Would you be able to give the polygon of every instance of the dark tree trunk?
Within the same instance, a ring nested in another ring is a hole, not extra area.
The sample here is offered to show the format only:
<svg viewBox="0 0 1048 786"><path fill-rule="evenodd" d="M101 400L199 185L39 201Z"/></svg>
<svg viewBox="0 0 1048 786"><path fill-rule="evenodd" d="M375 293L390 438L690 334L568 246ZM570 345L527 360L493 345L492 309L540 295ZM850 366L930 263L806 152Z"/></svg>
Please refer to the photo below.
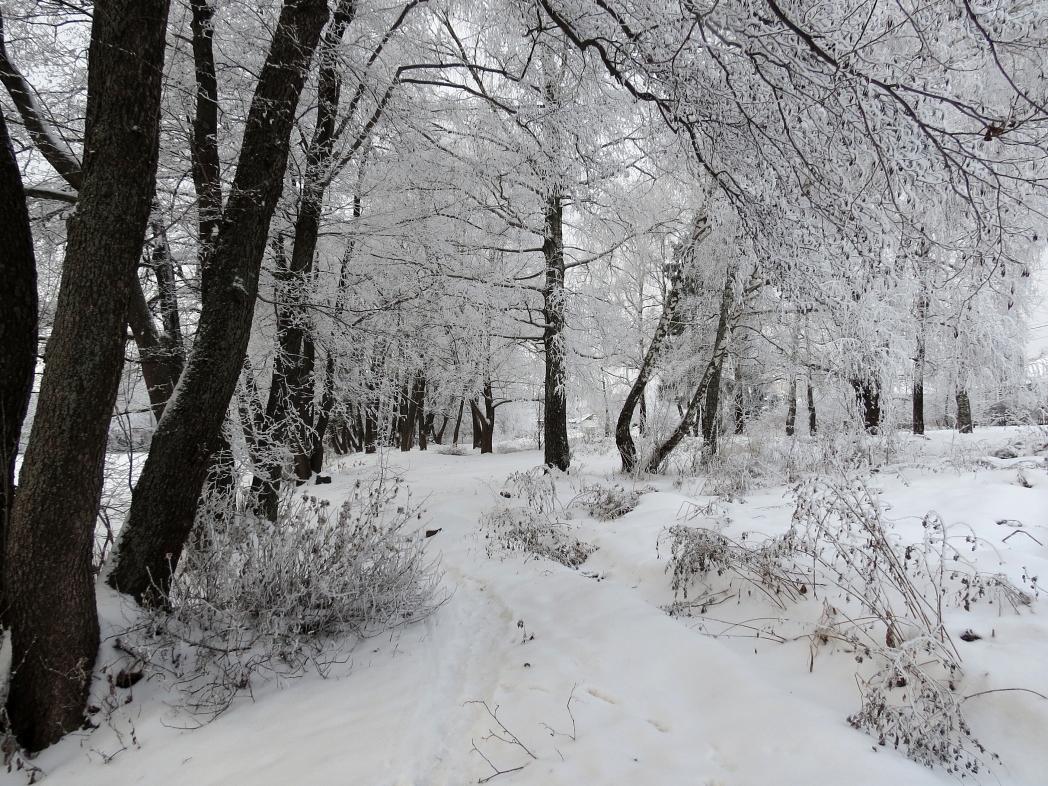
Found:
<svg viewBox="0 0 1048 786"><path fill-rule="evenodd" d="M646 436L648 416L646 393L646 385L640 389L638 397L638 415L637 419L638 425L638 431L641 437Z"/></svg>
<svg viewBox="0 0 1048 786"><path fill-rule="evenodd" d="M439 445L442 444L443 437L450 419L446 414L442 415L442 422L439 429L435 429L435 416L431 413L430 427L433 437L434 442Z"/></svg>
<svg viewBox="0 0 1048 786"><path fill-rule="evenodd" d="M107 433L123 363L127 306L154 194L168 0L95 0L88 61L88 97L83 174L78 209L69 219L67 249L53 329L48 343L37 411L10 520L6 572L12 631L13 670L6 712L20 744L36 752L83 724L83 710L100 639L91 562L94 527L100 498Z"/></svg>
<svg viewBox="0 0 1048 786"><path fill-rule="evenodd" d="M482 447L483 433L483 426L482 415L475 400L471 398L470 403L472 419L472 427L473 449Z"/></svg>
<svg viewBox="0 0 1048 786"><path fill-rule="evenodd" d="M928 304L928 298L922 294L918 299L917 307L918 327L917 332L916 351L914 362L912 415L912 429L914 434L924 435L925 431L924 404L924 382L926 358L926 338L925 334Z"/></svg>
<svg viewBox="0 0 1048 786"><path fill-rule="evenodd" d="M425 413L426 377L420 373L416 378L413 396L413 401L415 409L415 417L418 427L418 440L420 450L427 450L427 419ZM428 425L432 425L432 414L428 421Z"/></svg>
<svg viewBox="0 0 1048 786"><path fill-rule="evenodd" d="M718 447L719 428L718 419L722 371L725 354L719 356L708 386L702 412L701 423L702 432L709 455L716 455Z"/></svg>
<svg viewBox="0 0 1048 786"><path fill-rule="evenodd" d="M712 356L696 391L681 419L680 424L667 440L657 447L650 458L646 469L650 472L657 472L659 467L685 436L694 428L695 420L702 403L706 398L709 387L715 378L719 379L719 370L727 351L735 272L730 267L727 272L721 300L720 309Z"/></svg>
<svg viewBox="0 0 1048 786"><path fill-rule="evenodd" d="M398 424L400 436L400 449L405 452L410 451L414 444L415 424L417 417L417 402L414 394L415 382L413 376L410 381L405 383L401 396L401 411Z"/></svg>
<svg viewBox="0 0 1048 786"><path fill-rule="evenodd" d="M746 419L745 398L746 389L744 385L740 362L737 357L734 364L733 412L734 428L734 434L739 435L744 433Z"/></svg>
<svg viewBox="0 0 1048 786"><path fill-rule="evenodd" d="M310 458L311 470L316 473L320 473L323 469L325 445L325 439L334 403L334 377L335 369L334 358L329 349L325 362L325 375L320 407L314 428L313 443Z"/></svg>
<svg viewBox="0 0 1048 786"><path fill-rule="evenodd" d="M482 454L493 453L493 438L496 408L494 403L492 387L490 382L486 382L483 391L484 410L481 410L479 404L474 400L469 401L474 420L474 447L479 447Z"/></svg>
<svg viewBox="0 0 1048 786"><path fill-rule="evenodd" d="M707 218L700 214L695 220L688 245L681 248L675 256L673 284L667 294L660 319L635 381L628 394L616 422L615 436L624 472L630 473L635 470L637 463L636 447L630 431L634 412L639 403L641 409L641 433L643 434L647 416L645 389L655 369L656 362L667 338L672 335L680 333L683 328L678 311L678 305L683 292L689 286L690 276L689 266L695 247L710 234Z"/></svg>
<svg viewBox="0 0 1048 786"><path fill-rule="evenodd" d="M153 267L157 270L158 283L165 310L165 334L160 333L152 326L152 319L137 277L133 279L128 319L138 347L143 373L155 419L159 418L184 364L180 328L169 329L178 326L177 304L175 304L173 274L168 256L166 270L157 265L159 245L154 251ZM59 175L70 185L74 193L54 192L50 196L63 198L75 204L83 181L83 169L71 149L59 141L59 136L45 118L46 113L33 98L34 91L7 54L0 27L0 77L8 91L34 144ZM166 252L166 240L162 248Z"/></svg>
<svg viewBox="0 0 1048 786"><path fill-rule="evenodd" d="M210 449L220 429L246 354L258 284L259 270L273 213L281 193L295 111L312 56L328 14L327 4L321 0L288 0L283 7L248 115L237 172L221 221L214 255L202 283L202 308L193 352L180 383L179 393L157 430L116 549L116 563L108 579L115 588L144 600L157 600L167 592L171 575L193 524L199 494L205 480Z"/></svg>
<svg viewBox="0 0 1048 786"><path fill-rule="evenodd" d="M452 445L458 445L460 430L464 412L465 400L464 396L460 401L460 405L452 437Z"/></svg>
<svg viewBox="0 0 1048 786"><path fill-rule="evenodd" d="M794 436L796 429L797 399L797 381L795 377L791 381L788 394L788 405L785 429L787 436Z"/></svg>
<svg viewBox="0 0 1048 786"><path fill-rule="evenodd" d="M544 393L545 404L544 445L544 459L546 464L566 471L570 463L570 450L568 442L567 423L565 357L565 267L563 237L563 198L559 192L555 191L547 196L545 207L545 234L543 248L545 263L545 284L543 290L543 313L545 324L543 339L545 362Z"/></svg>
<svg viewBox="0 0 1048 786"><path fill-rule="evenodd" d="M809 420L809 432L813 437L817 432L817 425L816 410L813 389L810 378L807 382L807 404Z"/></svg>
<svg viewBox="0 0 1048 786"><path fill-rule="evenodd" d="M879 433L881 425L880 384L875 380L852 380L851 382L856 394L856 398L862 414L865 430L871 434Z"/></svg>
<svg viewBox="0 0 1048 786"><path fill-rule="evenodd" d="M21 432L33 386L38 342L38 308L35 258L28 212L19 169L3 115L0 110L0 250L0 316L0 433L0 465L2 472L3 509L0 513L0 624L5 622L7 602L3 590L3 569L9 516L14 497L14 473Z"/></svg>
<svg viewBox="0 0 1048 786"><path fill-rule="evenodd" d="M973 422L969 396L966 390L959 387L956 393L957 415L957 425L960 433L973 433Z"/></svg>
<svg viewBox="0 0 1048 786"><path fill-rule="evenodd" d="M379 404L373 393L365 402L364 407L364 452L371 455L377 451L378 441L378 416Z"/></svg>
<svg viewBox="0 0 1048 786"><path fill-rule="evenodd" d="M207 270L213 253L222 215L221 169L218 148L218 90L213 48L213 23L214 9L208 0L191 0L191 25L196 87L196 106L191 147L194 185L198 201L198 259L202 270Z"/></svg>
<svg viewBox="0 0 1048 786"><path fill-rule="evenodd" d="M279 349L273 383L286 385L286 421L284 437L291 449L297 478L301 482L308 479L312 473L311 458L316 441L314 395L315 356L311 322L307 310L310 285L312 280L322 209L335 139L341 84L338 66L338 52L343 36L355 13L355 0L339 0L331 21L318 48L317 59L319 64L317 121L312 139L306 151L306 169L295 225L290 264L284 285L278 295L288 313L285 329L278 334Z"/></svg>
<svg viewBox="0 0 1048 786"><path fill-rule="evenodd" d="M184 356L180 350L181 342L171 341L157 330L141 287L136 280L131 286L127 313L127 321L133 333L154 419L159 422L184 367Z"/></svg>

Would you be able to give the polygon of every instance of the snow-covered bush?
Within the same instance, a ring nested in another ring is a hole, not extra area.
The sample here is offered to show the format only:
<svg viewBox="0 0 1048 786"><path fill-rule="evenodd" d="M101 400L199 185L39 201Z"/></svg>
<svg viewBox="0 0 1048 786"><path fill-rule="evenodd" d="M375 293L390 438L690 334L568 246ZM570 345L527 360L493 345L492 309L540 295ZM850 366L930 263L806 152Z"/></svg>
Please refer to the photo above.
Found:
<svg viewBox="0 0 1048 786"><path fill-rule="evenodd" d="M617 484L610 487L606 487L599 484L594 484L589 486L583 486L581 493L573 500L571 504L579 504L585 507L590 516L600 521L608 521L622 516L636 508L642 493L632 490L627 490Z"/></svg>
<svg viewBox="0 0 1048 786"><path fill-rule="evenodd" d="M795 488L796 508L790 528L784 534L752 545L727 538L719 530L726 523L713 503L688 515L713 520L713 527L694 527L681 524L669 528L670 558L666 571L672 575L672 588L686 599L689 587L701 581L707 584L696 599L667 607L671 614L680 614L718 602L726 591L713 585L713 576L744 579L780 607L807 594L807 587L823 587L824 609L821 621L809 631L814 647L833 639L847 648L864 666L866 677L858 677L863 705L848 721L926 765L938 764L956 772L977 772L987 751L972 737L954 689L961 672L959 656L942 620L946 603L964 609L981 600L1018 609L1032 603L1033 596L1014 585L1005 575L981 573L966 556L979 545L970 531L955 535L933 511L924 517L922 541L902 544L883 515L875 492L855 477L836 480L812 479ZM835 596L845 603L858 602L859 610L845 612L831 601Z"/></svg>
<svg viewBox="0 0 1048 786"><path fill-rule="evenodd" d="M518 472L510 475L500 496L500 503L482 519L489 558L500 552L519 551L529 555L552 560L572 568L578 568L597 547L579 540L571 533L569 524L554 516L557 499L555 482L551 470L540 467L527 472ZM523 505L509 502L518 499Z"/></svg>
<svg viewBox="0 0 1048 786"><path fill-rule="evenodd" d="M283 500L276 523L239 510L227 497L210 493L199 511L196 527L171 584L167 610L153 612L126 634L124 646L150 666L172 673L184 687L187 705L214 713L225 708L239 689L249 688L253 674L294 676L312 662L320 672L355 641L427 616L441 603L437 565L425 557L423 535L410 529L422 515L398 479L381 476L357 484L340 508L308 496Z"/></svg>

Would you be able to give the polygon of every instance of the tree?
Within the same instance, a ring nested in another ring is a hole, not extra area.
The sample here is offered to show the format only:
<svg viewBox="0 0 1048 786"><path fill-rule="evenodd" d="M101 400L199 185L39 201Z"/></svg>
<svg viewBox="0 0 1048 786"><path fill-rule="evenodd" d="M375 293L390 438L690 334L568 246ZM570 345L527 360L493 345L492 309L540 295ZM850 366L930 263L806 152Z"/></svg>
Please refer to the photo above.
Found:
<svg viewBox="0 0 1048 786"><path fill-rule="evenodd" d="M260 268L271 220L282 191L294 114L329 9L322 0L288 0L283 6L251 104L236 174L222 215L210 264L203 272L201 313L193 350L175 397L157 428L145 466L133 494L131 510L117 544L108 581L114 587L139 599L160 602L167 590L169 580L194 521L198 501L227 408L235 390L246 353L254 310Z"/></svg>
<svg viewBox="0 0 1048 786"><path fill-rule="evenodd" d="M99 504L108 425L122 368L127 302L153 199L158 150L158 127L168 5L167 0L103 0L95 4L88 61L88 95L83 172L77 212L69 221L68 245L54 327L49 340L38 404L9 526L4 580L9 592L14 667L6 711L19 742L30 751L39 750L80 725L99 639L91 561L94 526Z"/></svg>
<svg viewBox="0 0 1048 786"><path fill-rule="evenodd" d="M0 112L0 247L5 251L0 256L0 281L6 282L0 290L0 438L0 466L3 472L3 508L0 523L0 616L4 615L7 603L3 589L4 563L9 518L14 498L15 466L22 428L34 381L38 337L36 267L29 217L20 172L2 112Z"/></svg>

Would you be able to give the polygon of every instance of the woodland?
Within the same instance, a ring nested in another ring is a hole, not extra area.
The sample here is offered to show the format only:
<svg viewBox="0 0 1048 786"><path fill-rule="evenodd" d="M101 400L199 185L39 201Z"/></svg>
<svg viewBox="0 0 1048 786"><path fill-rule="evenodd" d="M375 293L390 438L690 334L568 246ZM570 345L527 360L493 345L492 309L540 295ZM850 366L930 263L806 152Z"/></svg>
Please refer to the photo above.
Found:
<svg viewBox="0 0 1048 786"><path fill-rule="evenodd" d="M2 722L6 757L30 756L89 724L100 648L99 599L119 592L139 616L140 640L117 639L138 669L179 650L204 652L223 678L210 706L226 707L259 669L228 655L255 647L268 666L306 663L309 638L357 635L443 610L434 566L425 560L393 470L329 503L303 497L348 460L434 452L496 462L500 443L534 451L542 470L512 475L501 497L529 502L488 519L498 541L576 569L593 551L546 520L562 501L543 484L568 483L587 444L606 447L617 483L636 484L681 472L732 474L724 448L764 434L818 448L823 467L868 468L900 435L1048 422L1043 380L1030 370L1026 349L1048 208L1048 3L1016 0L272 0L2 0L0 13L0 414L4 499L0 561L0 615L11 657ZM806 587L795 572L672 527L675 592L717 560L753 582ZM845 482L799 496L797 520L880 521L873 497ZM901 613L870 603L888 650L919 639L953 673L946 629L922 612L909 635ZM620 487L577 489L602 517L623 514L638 502ZM108 506L106 485L120 472L133 480L126 506ZM908 754L923 764L958 760L953 750ZM908 599L911 578L892 572L890 596ZM252 574L243 544L275 557ZM829 529L789 546L813 555ZM889 556L895 546L869 535L864 549ZM1020 607L1028 596L978 577Z"/></svg>

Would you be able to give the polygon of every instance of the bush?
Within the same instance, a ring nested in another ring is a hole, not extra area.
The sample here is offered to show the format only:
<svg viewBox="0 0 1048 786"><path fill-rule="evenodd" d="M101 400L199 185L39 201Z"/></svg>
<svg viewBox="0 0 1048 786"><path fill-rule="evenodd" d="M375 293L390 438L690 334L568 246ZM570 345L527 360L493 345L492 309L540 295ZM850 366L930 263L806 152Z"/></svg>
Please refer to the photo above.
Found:
<svg viewBox="0 0 1048 786"><path fill-rule="evenodd" d="M569 525L553 516L557 503L556 487L552 472L543 466L527 472L517 472L509 476L500 497L500 504L483 518L488 557L500 552L523 552L528 555L555 561L574 569L583 563L597 547L579 540L570 533ZM501 501L513 499L522 500L523 506Z"/></svg>
<svg viewBox="0 0 1048 786"><path fill-rule="evenodd" d="M673 526L669 528L671 587L687 599L688 587L727 574L745 579L781 608L816 586L835 587L845 602L857 601L861 612L845 614L833 606L825 594L823 618L811 630L813 664L817 645L833 639L844 644L860 663L870 660L874 674L859 681L863 705L848 721L925 765L941 765L953 772L978 772L985 749L972 737L953 687L962 670L956 649L943 623L943 607L948 603L966 609L983 598L1017 610L1033 602L1033 596L1015 586L1004 575L980 573L964 554L977 548L977 540L970 532L954 535L935 512L925 515L921 542L901 545L883 516L875 494L857 478L835 481L813 480L796 487L796 509L788 532L754 545L733 541L719 532L724 520L713 502L706 508L694 507L693 516L715 520L714 527ZM719 602L727 591L708 585L691 603L675 602L667 611L676 615Z"/></svg>
<svg viewBox="0 0 1048 786"><path fill-rule="evenodd" d="M284 499L275 524L237 509L230 500L214 493L207 495L168 594L168 609L152 612L128 634L123 646L145 663L175 676L192 708L217 713L224 709L240 689L249 688L253 674L295 676L312 662L322 674L346 644L425 617L440 604L438 567L425 558L422 534L408 530L422 515L399 480L380 476L370 482L359 482L339 509L310 497Z"/></svg>
<svg viewBox="0 0 1048 786"><path fill-rule="evenodd" d="M585 507L590 516L600 521L608 521L622 516L636 508L642 493L635 491L628 491L618 485L607 487L596 484L590 486L583 486L581 493L573 500L571 504L579 504Z"/></svg>

